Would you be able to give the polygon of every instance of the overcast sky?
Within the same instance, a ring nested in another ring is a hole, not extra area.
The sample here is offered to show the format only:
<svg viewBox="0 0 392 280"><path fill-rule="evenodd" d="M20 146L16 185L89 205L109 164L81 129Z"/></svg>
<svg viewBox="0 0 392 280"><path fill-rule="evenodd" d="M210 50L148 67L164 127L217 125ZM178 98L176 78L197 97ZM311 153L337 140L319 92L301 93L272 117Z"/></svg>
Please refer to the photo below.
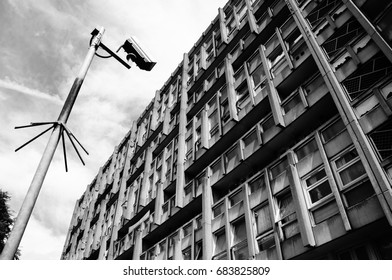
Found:
<svg viewBox="0 0 392 280"><path fill-rule="evenodd" d="M57 150L21 244L22 260L36 259L47 260L60 258L75 203L98 172L99 167L103 165L130 128L132 121L136 119L152 99L156 90L160 89L181 61L184 53L188 52L218 13L218 8L224 6L227 0L118 0L114 1L94 0L83 1L75 0L18 0L2 0L0 7L0 188L9 192L12 198L10 204L15 216L18 212L48 139L48 134L16 153L15 149L39 133L43 128L33 128L14 130L15 126L44 121L55 121L87 51L91 32L95 27L102 26L106 29L103 39L105 44L115 50L130 36L136 36L158 63L151 72L145 72L134 67L129 71L115 60L95 57L68 123L70 129L89 152L90 156L84 156L86 167L82 165L70 147L67 152L69 172L65 172L61 146Z"/></svg>

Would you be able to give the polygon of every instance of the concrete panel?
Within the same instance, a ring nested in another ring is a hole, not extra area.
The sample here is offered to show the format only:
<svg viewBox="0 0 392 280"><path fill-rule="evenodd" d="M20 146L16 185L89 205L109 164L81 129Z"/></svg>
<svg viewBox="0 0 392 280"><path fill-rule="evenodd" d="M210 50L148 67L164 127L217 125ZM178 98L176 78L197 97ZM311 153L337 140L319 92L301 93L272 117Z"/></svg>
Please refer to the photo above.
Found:
<svg viewBox="0 0 392 280"><path fill-rule="evenodd" d="M351 208L347 211L350 222L353 228L359 228L365 225L384 217L384 214L376 196L374 196Z"/></svg>
<svg viewBox="0 0 392 280"><path fill-rule="evenodd" d="M292 258L309 250L309 248L303 246L302 240L300 234L294 236L293 237L282 242L281 248L282 248L283 259L288 259Z"/></svg>
<svg viewBox="0 0 392 280"><path fill-rule="evenodd" d="M234 207L229 208L228 214L229 220L230 222L234 220L240 216L244 214L244 202L242 201L232 206Z"/></svg>
<svg viewBox="0 0 392 280"><path fill-rule="evenodd" d="M345 148L352 144L352 141L347 131L344 131L324 146L327 157L330 158L337 154L337 153L341 151Z"/></svg>
<svg viewBox="0 0 392 280"><path fill-rule="evenodd" d="M343 235L347 233L346 232L341 216L338 214L328 219L317 225L313 228L314 235L316 240L316 245L319 246L330 241Z"/></svg>

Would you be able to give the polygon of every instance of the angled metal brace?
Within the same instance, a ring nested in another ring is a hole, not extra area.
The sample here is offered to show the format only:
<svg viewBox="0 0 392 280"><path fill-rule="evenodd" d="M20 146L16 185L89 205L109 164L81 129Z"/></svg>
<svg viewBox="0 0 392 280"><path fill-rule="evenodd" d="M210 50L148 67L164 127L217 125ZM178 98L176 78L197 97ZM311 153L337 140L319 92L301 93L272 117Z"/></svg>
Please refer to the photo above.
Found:
<svg viewBox="0 0 392 280"><path fill-rule="evenodd" d="M63 150L64 159L65 165L65 169L67 173L68 171L67 159L66 150L64 134L64 129L62 125L60 125L60 133L62 142Z"/></svg>
<svg viewBox="0 0 392 280"><path fill-rule="evenodd" d="M64 159L65 163L65 169L67 173L68 171L68 166L66 148L64 133L66 133L71 143L83 165L85 165L83 158L82 158L75 142L80 146L87 155L89 155L88 151L83 147L83 146L73 134L65 125L64 123L57 121L55 122L33 122L28 125L15 127L15 129L28 128L37 126L50 125L52 125L51 126L15 150L16 153L18 151L38 138L50 130L57 126L60 126L60 135L62 143Z"/></svg>
<svg viewBox="0 0 392 280"><path fill-rule="evenodd" d="M30 140L15 150L15 152L16 152L24 147L38 138L53 128L54 128L55 124L51 124L53 125L47 129ZM22 128L24 127L20 127L18 128ZM30 126L25 126L28 127Z"/></svg>
<svg viewBox="0 0 392 280"><path fill-rule="evenodd" d="M83 165L85 165L85 164L74 142L75 141L73 141L71 136L70 133L66 127L65 130L70 141L73 147L77 154Z"/></svg>

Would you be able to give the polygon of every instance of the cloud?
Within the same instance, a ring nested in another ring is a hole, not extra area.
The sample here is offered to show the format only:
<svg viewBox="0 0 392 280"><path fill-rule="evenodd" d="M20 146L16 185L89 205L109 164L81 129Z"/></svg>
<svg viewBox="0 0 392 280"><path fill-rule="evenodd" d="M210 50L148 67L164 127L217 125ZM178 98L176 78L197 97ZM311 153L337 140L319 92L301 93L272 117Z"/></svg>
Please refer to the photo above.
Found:
<svg viewBox="0 0 392 280"><path fill-rule="evenodd" d="M0 87L6 89L11 90L17 93L25 94L34 97L47 100L57 104L61 104L62 100L56 96L53 96L47 93L39 91L39 90L29 88L23 85L19 84L15 82L0 79Z"/></svg>

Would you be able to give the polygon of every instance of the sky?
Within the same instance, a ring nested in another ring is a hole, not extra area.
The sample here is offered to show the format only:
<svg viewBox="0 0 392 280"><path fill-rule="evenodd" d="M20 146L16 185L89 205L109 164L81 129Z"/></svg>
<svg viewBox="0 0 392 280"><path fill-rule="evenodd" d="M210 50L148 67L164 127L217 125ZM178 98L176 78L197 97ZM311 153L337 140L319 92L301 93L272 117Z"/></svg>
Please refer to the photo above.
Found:
<svg viewBox="0 0 392 280"><path fill-rule="evenodd" d="M68 127L88 151L90 155L82 155L87 166L82 165L71 146L67 147L68 165L69 172L65 172L63 153L60 144L54 157L20 246L22 260L59 260L61 255L75 203L109 157L131 127L131 123L138 117L181 62L184 53L188 52L217 15L219 7L223 7L228 0L115 0L111 1L99 0L33 0L1 0L0 6L0 188L11 195L10 205L13 215L17 215L49 137L49 132L16 153L16 149L42 131L41 127L14 130L15 126L27 125L31 122L55 121L89 47L90 33L94 28L102 26L106 29L102 42L115 51L129 36L135 36L157 63L151 72L143 71L134 66L129 71L114 59L103 59L95 57L83 85L68 122Z"/></svg>

